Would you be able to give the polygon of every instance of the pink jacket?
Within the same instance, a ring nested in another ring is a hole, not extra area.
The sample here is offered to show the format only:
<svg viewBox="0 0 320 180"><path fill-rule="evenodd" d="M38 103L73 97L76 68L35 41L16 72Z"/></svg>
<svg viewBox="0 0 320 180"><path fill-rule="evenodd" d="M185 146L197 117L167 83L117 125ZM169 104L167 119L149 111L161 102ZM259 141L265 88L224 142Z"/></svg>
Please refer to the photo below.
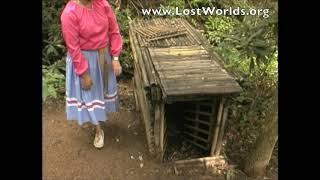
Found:
<svg viewBox="0 0 320 180"><path fill-rule="evenodd" d="M88 7L83 7L70 0L65 7L62 13L61 18L61 25L63 38L65 42L68 52L72 59L75 69L76 74L81 75L87 70L88 66L87 59L82 55L81 50L94 50L108 46L112 57L120 56L119 55L122 49L122 40L116 18L109 3L105 0L92 0L92 4Z"/></svg>

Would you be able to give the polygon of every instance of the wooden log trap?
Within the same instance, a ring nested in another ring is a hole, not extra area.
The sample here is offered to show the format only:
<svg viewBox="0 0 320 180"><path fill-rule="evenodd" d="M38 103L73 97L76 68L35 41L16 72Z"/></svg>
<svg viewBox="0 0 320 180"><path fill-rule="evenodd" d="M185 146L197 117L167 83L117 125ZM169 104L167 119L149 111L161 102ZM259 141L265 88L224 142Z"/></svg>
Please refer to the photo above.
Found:
<svg viewBox="0 0 320 180"><path fill-rule="evenodd" d="M227 73L223 66L219 57L211 49L206 39L184 19L180 18L155 18L153 19L136 19L130 22L129 29L131 47L134 59L134 76L133 78L136 107L141 113L145 128L149 151L153 155L161 162L190 163L203 164L205 159L207 165L214 160L220 159L220 154L224 132L225 125L228 118L228 104L227 100L229 96L239 93L242 89L232 76Z"/></svg>

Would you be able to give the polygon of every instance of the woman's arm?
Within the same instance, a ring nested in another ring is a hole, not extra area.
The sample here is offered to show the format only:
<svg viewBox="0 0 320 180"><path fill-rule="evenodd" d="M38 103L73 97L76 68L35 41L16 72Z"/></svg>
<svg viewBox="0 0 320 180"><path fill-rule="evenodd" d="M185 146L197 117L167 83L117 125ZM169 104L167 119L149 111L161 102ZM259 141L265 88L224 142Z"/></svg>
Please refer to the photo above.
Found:
<svg viewBox="0 0 320 180"><path fill-rule="evenodd" d="M105 4L108 18L109 26L108 32L110 47L111 52L110 52L112 57L114 58L118 58L121 52L122 48L122 39L118 25L115 14L114 13L111 6L110 5L106 0L103 0Z"/></svg>
<svg viewBox="0 0 320 180"><path fill-rule="evenodd" d="M74 66L75 72L77 75L81 75L85 73L88 67L88 64L81 52L79 41L79 27L77 23L77 19L75 15L71 12L66 13L62 14L61 18L61 22L62 34L68 51L72 59Z"/></svg>

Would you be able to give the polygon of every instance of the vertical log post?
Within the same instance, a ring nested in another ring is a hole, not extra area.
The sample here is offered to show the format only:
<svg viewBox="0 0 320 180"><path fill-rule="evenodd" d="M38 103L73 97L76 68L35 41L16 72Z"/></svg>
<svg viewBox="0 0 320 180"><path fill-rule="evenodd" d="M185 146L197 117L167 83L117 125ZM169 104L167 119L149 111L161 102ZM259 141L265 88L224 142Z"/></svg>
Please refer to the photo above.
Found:
<svg viewBox="0 0 320 180"><path fill-rule="evenodd" d="M213 131L214 135L213 137L211 149L210 156L214 156L216 154L214 154L217 144L219 130L222 117L223 112L223 108L225 100L223 97L220 101L219 106L217 117L216 126L215 124L214 133Z"/></svg>
<svg viewBox="0 0 320 180"><path fill-rule="evenodd" d="M155 143L156 151L157 154L156 155L157 159L161 162L162 160L164 149L163 150L164 142L164 104L161 102L163 101L157 101L156 103L155 101L154 111L155 111L154 132Z"/></svg>
<svg viewBox="0 0 320 180"><path fill-rule="evenodd" d="M226 102L225 105L222 116L222 120L219 132L218 139L216 147L214 154L215 156L219 156L221 150L223 137L224 135L225 124L227 120L228 116L228 113L229 107L226 107Z"/></svg>

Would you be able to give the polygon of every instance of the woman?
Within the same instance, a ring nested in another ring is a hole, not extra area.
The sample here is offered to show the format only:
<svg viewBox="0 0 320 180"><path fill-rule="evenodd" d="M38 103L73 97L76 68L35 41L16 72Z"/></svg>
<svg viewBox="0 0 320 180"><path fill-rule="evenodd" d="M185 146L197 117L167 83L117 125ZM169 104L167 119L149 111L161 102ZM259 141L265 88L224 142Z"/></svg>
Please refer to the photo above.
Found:
<svg viewBox="0 0 320 180"><path fill-rule="evenodd" d="M117 85L116 76L121 74L122 69L118 59L122 46L122 40L116 18L109 3L105 0L70 0L66 5L61 16L61 25L63 38L65 42L67 50L66 75L66 110L67 120L76 120L78 124L89 123L95 125L96 132L93 144L97 148L102 148L104 145L104 133L99 123L107 121L107 113L117 111L118 102L117 95Z"/></svg>

